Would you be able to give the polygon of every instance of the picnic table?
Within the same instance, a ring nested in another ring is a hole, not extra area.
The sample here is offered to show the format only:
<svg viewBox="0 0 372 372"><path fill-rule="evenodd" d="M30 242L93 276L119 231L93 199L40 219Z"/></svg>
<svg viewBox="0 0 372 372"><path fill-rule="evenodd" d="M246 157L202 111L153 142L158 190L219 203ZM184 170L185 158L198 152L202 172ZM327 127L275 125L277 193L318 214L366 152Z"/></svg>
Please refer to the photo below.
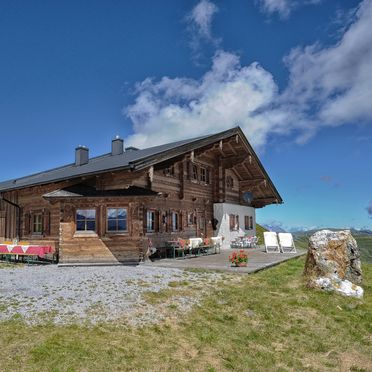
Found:
<svg viewBox="0 0 372 372"><path fill-rule="evenodd" d="M168 252L173 259L177 257L187 258L187 257L211 254L216 254L219 249L216 244L200 244L194 247L188 245L184 245L178 240L174 240L165 242L165 247L159 251L165 253L165 257L168 257ZM162 255L162 253L159 254Z"/></svg>
<svg viewBox="0 0 372 372"><path fill-rule="evenodd" d="M4 255L10 257L13 255L17 258L20 256L26 256L30 261L30 257L38 257L43 259L48 254L54 254L54 249L50 246L36 245L14 244L0 244L0 255Z"/></svg>

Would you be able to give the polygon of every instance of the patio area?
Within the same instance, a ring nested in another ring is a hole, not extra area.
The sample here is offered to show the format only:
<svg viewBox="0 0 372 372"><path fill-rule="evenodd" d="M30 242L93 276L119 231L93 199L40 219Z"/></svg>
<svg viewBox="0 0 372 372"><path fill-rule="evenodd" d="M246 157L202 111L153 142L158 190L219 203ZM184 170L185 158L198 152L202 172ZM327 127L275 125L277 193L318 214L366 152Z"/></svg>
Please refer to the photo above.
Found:
<svg viewBox="0 0 372 372"><path fill-rule="evenodd" d="M266 253L263 245L256 248L243 249L248 255L248 263L247 267L232 267L228 259L233 251L240 251L237 249L223 249L220 254L216 254L182 259L162 259L141 263L141 265L172 268L187 269L199 269L225 271L243 273L253 273L278 264L293 258L303 256L308 252L303 249L297 249L297 253Z"/></svg>

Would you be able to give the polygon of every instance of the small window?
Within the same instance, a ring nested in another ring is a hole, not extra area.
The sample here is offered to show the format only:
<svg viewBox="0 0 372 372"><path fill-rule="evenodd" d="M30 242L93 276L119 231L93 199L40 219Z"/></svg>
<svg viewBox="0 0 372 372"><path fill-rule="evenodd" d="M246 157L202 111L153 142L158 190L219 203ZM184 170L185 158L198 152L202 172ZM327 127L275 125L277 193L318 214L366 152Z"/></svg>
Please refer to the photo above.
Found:
<svg viewBox="0 0 372 372"><path fill-rule="evenodd" d="M230 189L232 189L234 186L234 181L232 177L231 176L227 176L226 179L226 187Z"/></svg>
<svg viewBox="0 0 372 372"><path fill-rule="evenodd" d="M249 225L250 229L253 229L253 218L251 215L249 218Z"/></svg>
<svg viewBox="0 0 372 372"><path fill-rule="evenodd" d="M199 218L199 229L202 230L205 228L205 218L201 216Z"/></svg>
<svg viewBox="0 0 372 372"><path fill-rule="evenodd" d="M120 232L127 231L127 209L123 208L108 208L107 211L107 231L110 232Z"/></svg>
<svg viewBox="0 0 372 372"><path fill-rule="evenodd" d="M197 165L193 165L192 168L192 175L194 180L198 180L198 169Z"/></svg>
<svg viewBox="0 0 372 372"><path fill-rule="evenodd" d="M189 226L194 224L194 217L193 213L188 213L188 224Z"/></svg>
<svg viewBox="0 0 372 372"><path fill-rule="evenodd" d="M206 175L207 172L205 171L207 171L206 168L202 167L200 169L200 181L204 183L206 183L207 178Z"/></svg>
<svg viewBox="0 0 372 372"><path fill-rule="evenodd" d="M244 220L245 222L245 230L249 230L250 228L250 218L249 216L245 216Z"/></svg>
<svg viewBox="0 0 372 372"><path fill-rule="evenodd" d="M231 231L235 231L239 230L239 215L230 214L229 217L229 221L230 229Z"/></svg>
<svg viewBox="0 0 372 372"><path fill-rule="evenodd" d="M235 230L235 216L234 214L230 214L229 217L229 221L230 229L231 231Z"/></svg>
<svg viewBox="0 0 372 372"><path fill-rule="evenodd" d="M78 209L76 212L76 230L79 231L95 231L96 225L96 210L94 209Z"/></svg>
<svg viewBox="0 0 372 372"><path fill-rule="evenodd" d="M155 212L156 211L151 210L147 211L147 231L150 232L154 232L155 230Z"/></svg>
<svg viewBox="0 0 372 372"><path fill-rule="evenodd" d="M42 214L40 213L35 213L37 214L33 214L32 229L33 234L42 234L43 226L43 221Z"/></svg>
<svg viewBox="0 0 372 372"><path fill-rule="evenodd" d="M176 212L172 212L172 231L178 231L179 229L179 214Z"/></svg>
<svg viewBox="0 0 372 372"><path fill-rule="evenodd" d="M169 176L173 177L175 173L173 164L172 166L168 167L164 169L164 174L165 176Z"/></svg>

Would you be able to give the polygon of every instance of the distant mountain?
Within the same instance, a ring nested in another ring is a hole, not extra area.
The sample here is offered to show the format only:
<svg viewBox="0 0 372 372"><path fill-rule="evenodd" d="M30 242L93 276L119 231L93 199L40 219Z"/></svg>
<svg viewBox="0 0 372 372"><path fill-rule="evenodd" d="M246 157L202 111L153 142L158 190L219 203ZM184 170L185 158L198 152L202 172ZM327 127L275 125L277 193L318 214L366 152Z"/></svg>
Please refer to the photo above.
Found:
<svg viewBox="0 0 372 372"><path fill-rule="evenodd" d="M260 225L266 229L266 230L271 231L278 232L276 233L282 232L286 232L280 225L272 224L262 224Z"/></svg>

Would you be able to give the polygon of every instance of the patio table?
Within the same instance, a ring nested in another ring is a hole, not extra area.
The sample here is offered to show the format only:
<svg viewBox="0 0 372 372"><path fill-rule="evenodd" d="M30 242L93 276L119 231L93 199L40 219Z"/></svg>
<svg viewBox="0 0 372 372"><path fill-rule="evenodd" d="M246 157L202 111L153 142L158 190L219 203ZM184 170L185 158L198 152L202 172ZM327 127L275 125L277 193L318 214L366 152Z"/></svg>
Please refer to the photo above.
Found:
<svg viewBox="0 0 372 372"><path fill-rule="evenodd" d="M37 257L44 258L46 254L54 253L54 249L50 246L34 245L9 244L8 244L0 244L0 255L9 255L9 256L13 255L18 256L32 256Z"/></svg>

